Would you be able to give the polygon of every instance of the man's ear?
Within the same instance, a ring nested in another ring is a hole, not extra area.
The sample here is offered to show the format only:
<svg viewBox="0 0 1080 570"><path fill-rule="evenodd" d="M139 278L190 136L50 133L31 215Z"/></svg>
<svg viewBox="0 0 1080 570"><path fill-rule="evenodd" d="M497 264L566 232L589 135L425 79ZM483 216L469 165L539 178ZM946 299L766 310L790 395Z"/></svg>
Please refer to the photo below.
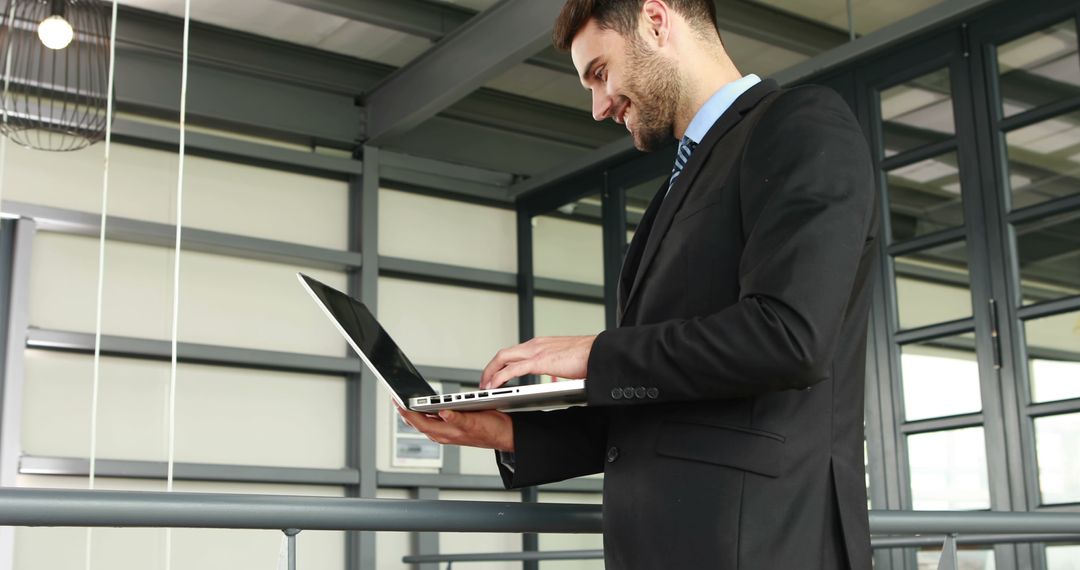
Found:
<svg viewBox="0 0 1080 570"><path fill-rule="evenodd" d="M642 6L641 17L641 23L647 41L656 47L662 47L668 43L671 24L671 8L662 0L646 0Z"/></svg>

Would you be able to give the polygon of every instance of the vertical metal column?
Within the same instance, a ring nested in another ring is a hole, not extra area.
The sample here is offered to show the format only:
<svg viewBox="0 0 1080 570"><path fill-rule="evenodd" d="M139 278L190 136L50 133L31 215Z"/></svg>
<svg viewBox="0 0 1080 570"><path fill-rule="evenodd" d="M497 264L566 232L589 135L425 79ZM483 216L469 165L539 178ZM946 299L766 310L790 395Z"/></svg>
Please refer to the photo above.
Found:
<svg viewBox="0 0 1080 570"><path fill-rule="evenodd" d="M296 554L297 536L301 529L290 529L284 529L283 532L287 538L287 566L288 570L296 570Z"/></svg>
<svg viewBox="0 0 1080 570"><path fill-rule="evenodd" d="M362 256L361 268L349 270L348 289L350 294L359 298L377 315L378 257L378 224L379 152L377 148L364 146L360 157L363 161L362 177L350 177L349 186L350 209L349 214L350 250L360 252ZM360 472L358 486L348 489L348 496L374 498L377 490L376 440L377 414L376 381L365 368L360 374L349 375L347 383L346 411L347 425L347 463ZM375 535L372 531L348 533L346 543L346 567L350 570L372 570L376 569Z"/></svg>
<svg viewBox="0 0 1080 570"><path fill-rule="evenodd" d="M517 244L519 340L524 342L535 335L535 283L533 269L533 255L532 212L524 209L519 205L517 211ZM534 533L523 533L523 551L538 551L538 535ZM538 492L535 487L529 487L521 490L522 502L538 502ZM523 561L523 570L538 570L538 561ZM532 383L536 379L530 378L526 383Z"/></svg>
<svg viewBox="0 0 1080 570"><path fill-rule="evenodd" d="M37 225L31 218L5 221L0 228L0 306L0 346L2 362L0 381L0 486L15 486L21 452L21 436L25 351L28 322L30 263L32 244ZM11 570L14 566L14 527L0 527L0 570Z"/></svg>

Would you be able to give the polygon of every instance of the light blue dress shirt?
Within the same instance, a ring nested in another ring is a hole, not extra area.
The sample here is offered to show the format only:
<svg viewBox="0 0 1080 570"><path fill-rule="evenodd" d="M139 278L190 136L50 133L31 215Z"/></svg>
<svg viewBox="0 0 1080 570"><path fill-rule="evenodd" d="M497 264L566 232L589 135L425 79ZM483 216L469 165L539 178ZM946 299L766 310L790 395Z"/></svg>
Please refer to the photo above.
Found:
<svg viewBox="0 0 1080 570"><path fill-rule="evenodd" d="M730 107L738 97L757 84L761 82L761 78L755 74L749 74L724 86L711 96L693 118L684 135L699 144L712 126Z"/></svg>

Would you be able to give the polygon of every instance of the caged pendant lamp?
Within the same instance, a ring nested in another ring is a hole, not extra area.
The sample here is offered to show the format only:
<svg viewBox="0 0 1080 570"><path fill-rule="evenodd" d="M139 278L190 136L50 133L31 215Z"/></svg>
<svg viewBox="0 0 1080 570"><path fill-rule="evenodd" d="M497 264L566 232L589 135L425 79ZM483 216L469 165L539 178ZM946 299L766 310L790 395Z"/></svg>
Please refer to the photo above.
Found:
<svg viewBox="0 0 1080 570"><path fill-rule="evenodd" d="M109 46L109 14L102 0L0 0L3 7L3 20L0 24L0 67L1 77L0 132L21 146L48 151L70 151L84 148L104 138L106 118Z"/></svg>

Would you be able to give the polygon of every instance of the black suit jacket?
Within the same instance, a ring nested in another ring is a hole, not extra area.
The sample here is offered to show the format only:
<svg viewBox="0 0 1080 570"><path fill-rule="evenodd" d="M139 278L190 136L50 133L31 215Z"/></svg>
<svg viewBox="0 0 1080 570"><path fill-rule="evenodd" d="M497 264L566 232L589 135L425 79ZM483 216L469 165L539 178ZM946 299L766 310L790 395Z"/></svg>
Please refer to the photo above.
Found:
<svg viewBox="0 0 1080 570"><path fill-rule="evenodd" d="M513 471L499 465L508 488L604 472L604 552L609 569L713 568L737 570L862 570L871 568L863 459L863 390L868 311L876 247L877 219L871 162L863 135L847 105L831 90L810 86L784 90L766 80L739 97L701 141L668 196L662 187L642 219L627 253L619 289L620 326L597 335L589 361L587 381L588 407L513 414L516 451Z"/></svg>

